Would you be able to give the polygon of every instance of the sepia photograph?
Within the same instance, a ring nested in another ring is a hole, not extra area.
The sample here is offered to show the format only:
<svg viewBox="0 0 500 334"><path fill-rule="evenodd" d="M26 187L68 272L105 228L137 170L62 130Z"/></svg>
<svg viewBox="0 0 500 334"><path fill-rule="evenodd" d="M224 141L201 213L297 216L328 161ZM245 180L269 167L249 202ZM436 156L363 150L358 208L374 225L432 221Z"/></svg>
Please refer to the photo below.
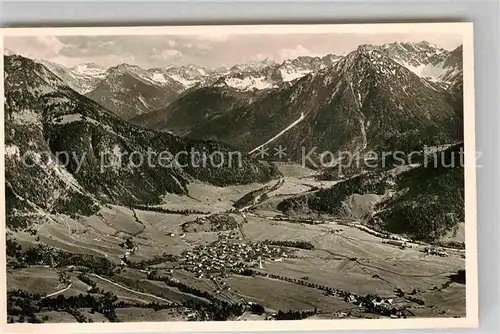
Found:
<svg viewBox="0 0 500 334"><path fill-rule="evenodd" d="M145 322L173 330L248 330L248 320L254 329L413 328L470 326L477 324L477 273L475 188L474 107L472 24L468 23L411 24L202 26L103 28L3 28L2 184L3 267L2 314L7 332L52 332L57 328L69 332L146 331Z"/></svg>

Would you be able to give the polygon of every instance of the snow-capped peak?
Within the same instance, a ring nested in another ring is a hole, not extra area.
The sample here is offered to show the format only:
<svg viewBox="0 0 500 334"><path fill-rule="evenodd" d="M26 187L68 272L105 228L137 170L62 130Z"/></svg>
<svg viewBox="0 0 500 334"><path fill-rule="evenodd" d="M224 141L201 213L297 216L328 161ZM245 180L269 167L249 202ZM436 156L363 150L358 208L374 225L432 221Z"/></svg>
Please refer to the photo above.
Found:
<svg viewBox="0 0 500 334"><path fill-rule="evenodd" d="M16 53L9 49L8 48L4 48L4 55L7 56L15 55Z"/></svg>
<svg viewBox="0 0 500 334"><path fill-rule="evenodd" d="M46 60L38 59L36 61L46 66L49 70L60 78L71 88L81 94L85 94L95 88L100 81L106 76L106 72L104 68L100 68L96 64L94 69L90 66L82 66L78 65L71 68L68 68L60 64Z"/></svg>
<svg viewBox="0 0 500 334"><path fill-rule="evenodd" d="M132 71L138 69L140 69L140 67L138 66L125 63L122 63L111 67L107 70L108 74L115 73L123 73L128 71Z"/></svg>
<svg viewBox="0 0 500 334"><path fill-rule="evenodd" d="M86 63L82 64L79 64L71 68L73 72L81 75L85 75L95 77L104 77L105 75L106 69L103 67L93 63Z"/></svg>
<svg viewBox="0 0 500 334"><path fill-rule="evenodd" d="M230 87L243 91L250 91L255 89L258 90L267 89L276 87L275 83L263 76L256 77L248 76L243 78L233 77L229 77L225 79L225 84Z"/></svg>
<svg viewBox="0 0 500 334"><path fill-rule="evenodd" d="M366 50L376 50L405 67L416 74L422 77L428 77L436 79L443 73L443 63L450 53L444 49L432 44L427 41L421 41L419 42L393 42L378 46L374 45L366 45L360 46L361 49Z"/></svg>
<svg viewBox="0 0 500 334"><path fill-rule="evenodd" d="M258 71L263 69L267 67L276 65L276 62L268 58L264 58L266 59L260 61L237 64L230 68L231 73L232 72L247 72Z"/></svg>

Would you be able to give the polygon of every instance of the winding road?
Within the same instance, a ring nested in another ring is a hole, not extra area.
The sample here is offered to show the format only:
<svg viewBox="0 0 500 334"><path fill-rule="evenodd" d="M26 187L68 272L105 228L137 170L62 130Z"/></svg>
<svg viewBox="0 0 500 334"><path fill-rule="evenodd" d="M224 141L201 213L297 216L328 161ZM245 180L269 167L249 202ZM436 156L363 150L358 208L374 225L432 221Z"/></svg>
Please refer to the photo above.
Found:
<svg viewBox="0 0 500 334"><path fill-rule="evenodd" d="M108 279L96 274L93 273L89 275L97 278L107 282L120 288L127 291L140 295L148 297L162 301L171 304L174 302L151 294L145 293L135 290L129 288L121 285Z"/></svg>
<svg viewBox="0 0 500 334"><path fill-rule="evenodd" d="M54 297L52 296L58 295L70 289L71 288L73 283L71 282L67 287L60 290L47 295L43 298L45 298Z"/></svg>

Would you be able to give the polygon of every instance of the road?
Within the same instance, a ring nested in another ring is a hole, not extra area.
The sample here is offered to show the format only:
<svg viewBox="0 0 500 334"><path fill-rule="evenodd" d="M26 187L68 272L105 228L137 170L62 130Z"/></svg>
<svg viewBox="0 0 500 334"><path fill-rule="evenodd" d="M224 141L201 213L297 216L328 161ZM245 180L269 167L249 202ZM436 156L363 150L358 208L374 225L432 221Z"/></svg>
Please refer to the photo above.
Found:
<svg viewBox="0 0 500 334"><path fill-rule="evenodd" d="M65 288L60 290L53 293L49 294L44 297L45 298L53 297L54 296L62 293L70 289L71 288L73 283L71 283Z"/></svg>
<svg viewBox="0 0 500 334"><path fill-rule="evenodd" d="M284 129L276 135L262 144L254 148L253 150L249 151L249 154L251 154L258 150L262 148L266 145L277 139L285 133L294 127L304 119L306 115L304 113L302 111L300 117Z"/></svg>
<svg viewBox="0 0 500 334"><path fill-rule="evenodd" d="M99 275L92 273L90 275L107 282L120 288L133 293L159 300L167 303L172 304L172 301L151 294L145 293L135 290L129 288L121 285L103 277Z"/></svg>
<svg viewBox="0 0 500 334"><path fill-rule="evenodd" d="M367 267L400 276L405 277L413 277L424 278L435 277L450 274L454 274L454 272L448 271L441 272L433 274L407 274L387 269L377 266L359 261L357 258L334 252L327 249L321 248L315 248L315 250L322 251L330 254L334 256L342 257L348 259L354 262L363 267Z"/></svg>

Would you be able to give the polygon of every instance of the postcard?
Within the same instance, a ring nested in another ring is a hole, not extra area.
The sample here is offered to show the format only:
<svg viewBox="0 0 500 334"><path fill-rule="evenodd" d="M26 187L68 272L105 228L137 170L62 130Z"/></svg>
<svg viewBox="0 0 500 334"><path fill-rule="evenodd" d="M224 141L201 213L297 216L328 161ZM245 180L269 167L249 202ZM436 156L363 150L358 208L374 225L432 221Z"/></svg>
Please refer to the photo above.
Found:
<svg viewBox="0 0 500 334"><path fill-rule="evenodd" d="M3 28L1 168L2 266L2 330L9 333L70 333L378 329L475 327L478 322L474 105L473 28L471 23L193 26L63 28Z"/></svg>

